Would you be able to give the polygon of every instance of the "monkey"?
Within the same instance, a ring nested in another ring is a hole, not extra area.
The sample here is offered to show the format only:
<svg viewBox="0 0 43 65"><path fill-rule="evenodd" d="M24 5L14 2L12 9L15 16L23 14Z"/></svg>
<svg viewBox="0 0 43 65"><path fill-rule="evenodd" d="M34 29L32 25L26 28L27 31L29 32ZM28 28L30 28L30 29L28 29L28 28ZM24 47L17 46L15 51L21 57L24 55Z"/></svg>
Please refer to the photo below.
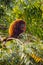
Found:
<svg viewBox="0 0 43 65"><path fill-rule="evenodd" d="M16 20L10 24L9 29L9 36L12 37L17 38L19 35L20 34L24 32L25 32L26 28L26 22L20 19L18 19Z"/></svg>
<svg viewBox="0 0 43 65"><path fill-rule="evenodd" d="M18 36L22 33L26 31L26 22L21 19L17 19L11 23L8 30L9 36L2 41L4 41L8 40L8 41L14 38L18 38Z"/></svg>

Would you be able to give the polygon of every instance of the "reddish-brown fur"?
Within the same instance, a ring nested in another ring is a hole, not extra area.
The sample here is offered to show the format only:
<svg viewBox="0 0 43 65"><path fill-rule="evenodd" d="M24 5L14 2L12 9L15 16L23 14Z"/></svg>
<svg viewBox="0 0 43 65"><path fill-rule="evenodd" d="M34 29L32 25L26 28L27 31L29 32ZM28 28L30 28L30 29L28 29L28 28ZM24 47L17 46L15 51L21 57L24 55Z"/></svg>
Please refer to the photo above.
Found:
<svg viewBox="0 0 43 65"><path fill-rule="evenodd" d="M12 37L16 38L20 35L19 34L23 33L26 29L26 25L25 21L21 20L22 19L18 19L16 20L10 24L9 31L9 36Z"/></svg>

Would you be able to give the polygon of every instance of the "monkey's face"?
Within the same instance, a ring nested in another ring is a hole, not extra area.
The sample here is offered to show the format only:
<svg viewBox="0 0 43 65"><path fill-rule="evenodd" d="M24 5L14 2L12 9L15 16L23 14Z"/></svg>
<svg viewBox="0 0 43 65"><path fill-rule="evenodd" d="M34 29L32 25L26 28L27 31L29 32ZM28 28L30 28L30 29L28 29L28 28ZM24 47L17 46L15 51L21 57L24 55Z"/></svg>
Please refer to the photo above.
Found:
<svg viewBox="0 0 43 65"><path fill-rule="evenodd" d="M20 27L21 30L24 31L26 30L26 25L25 24L21 24Z"/></svg>

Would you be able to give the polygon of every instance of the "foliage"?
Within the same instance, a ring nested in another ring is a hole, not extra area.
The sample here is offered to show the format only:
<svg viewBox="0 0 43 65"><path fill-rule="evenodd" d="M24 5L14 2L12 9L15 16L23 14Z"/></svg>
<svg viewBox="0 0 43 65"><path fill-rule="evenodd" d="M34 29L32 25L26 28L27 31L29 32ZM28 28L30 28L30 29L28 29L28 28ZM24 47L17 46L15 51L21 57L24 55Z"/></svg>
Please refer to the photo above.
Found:
<svg viewBox="0 0 43 65"><path fill-rule="evenodd" d="M8 30L10 23L14 21L14 20L20 18L18 19L22 19L26 21L26 32L22 34L24 35L20 35L20 39L15 39L10 41L2 42L0 41L0 65L43 65L43 0L0 0L0 40L2 40L2 38L9 36L8 35Z"/></svg>
<svg viewBox="0 0 43 65"><path fill-rule="evenodd" d="M28 42L27 45L25 41L25 43L20 41L19 39L16 39L6 42L5 46L7 47L4 47L2 43L0 46L3 46L1 47L0 48L0 64L3 65L31 65L29 64L34 65L41 65L39 64L43 65L43 43L39 41L36 42L38 43L34 42Z"/></svg>

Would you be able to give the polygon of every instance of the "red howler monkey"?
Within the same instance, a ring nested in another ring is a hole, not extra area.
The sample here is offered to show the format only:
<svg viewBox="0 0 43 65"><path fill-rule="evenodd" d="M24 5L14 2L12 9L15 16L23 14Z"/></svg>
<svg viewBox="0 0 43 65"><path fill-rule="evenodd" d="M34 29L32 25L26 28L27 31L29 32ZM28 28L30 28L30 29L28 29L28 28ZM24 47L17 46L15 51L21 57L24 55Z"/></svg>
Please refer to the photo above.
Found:
<svg viewBox="0 0 43 65"><path fill-rule="evenodd" d="M16 20L10 24L9 31L9 36L12 37L16 38L20 35L19 34L23 33L26 29L26 25L25 21L21 20L22 19L18 19Z"/></svg>

